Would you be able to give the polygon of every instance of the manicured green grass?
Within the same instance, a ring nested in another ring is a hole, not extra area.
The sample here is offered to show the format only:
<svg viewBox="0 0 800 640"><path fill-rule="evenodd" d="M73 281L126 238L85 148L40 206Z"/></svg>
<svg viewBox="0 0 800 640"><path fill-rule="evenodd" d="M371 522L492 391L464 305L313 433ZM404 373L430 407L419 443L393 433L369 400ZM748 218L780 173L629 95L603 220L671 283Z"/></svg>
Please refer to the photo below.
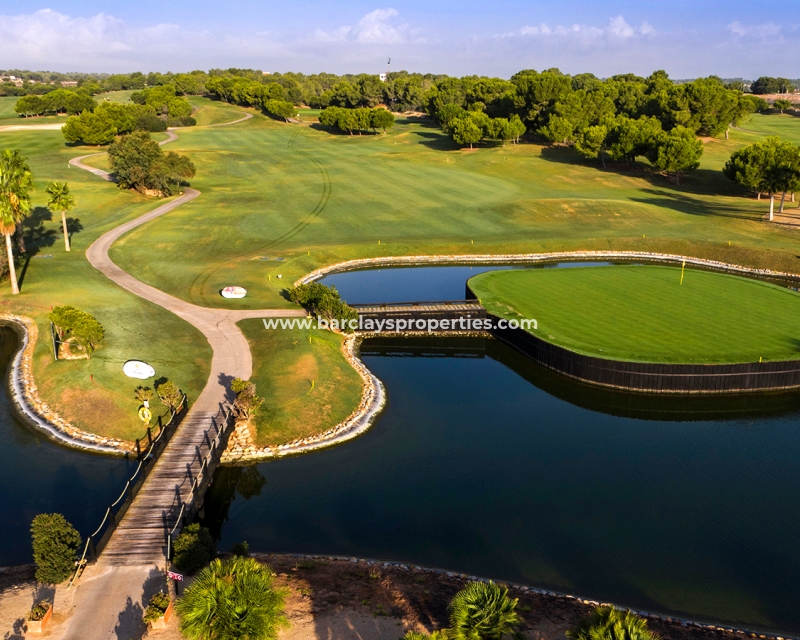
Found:
<svg viewBox="0 0 800 640"><path fill-rule="evenodd" d="M281 291L300 275L319 266L350 258L425 253L521 252L566 249L639 249L669 251L800 272L797 251L798 231L763 222L766 204L745 196L718 172L732 150L773 133L800 142L800 122L789 116L756 116L727 141L709 141L701 168L679 188L645 171L601 170L597 162L581 160L572 151L533 144L484 147L473 153L460 151L429 121L402 117L388 135L336 136L315 126L282 124L257 114L251 120L228 127L186 127L167 149L190 155L199 170L191 185L204 192L198 199L124 236L111 251L115 261L138 277L181 298L203 305L236 307L289 307ZM47 180L69 180L79 205L73 214L85 228L73 237L75 251L66 255L59 246L58 221L44 218L34 224L41 251L54 257L29 261L20 297L2 296L4 308L34 315L45 336L45 316L52 305L69 303L94 313L108 329L106 344L91 362L50 362L45 338L37 350L36 373L44 397L61 412L96 432L134 437L139 428L131 393L135 385L118 372L124 358L144 357L195 397L204 384L210 350L200 334L169 314L119 290L87 264L82 252L98 234L159 204L67 166L68 159L94 148L66 146L59 132L35 131L0 133L0 147L20 148L30 159L37 182L34 204L43 207ZM348 397L330 417L311 410L306 421L292 421L290 414L273 416L276 430L258 437L265 442L294 438L297 432L316 432L344 417L354 405ZM226 123L241 117L242 108L192 96L200 124ZM257 377L271 361L291 357L277 337L274 352L255 348ZM225 301L217 292L228 283L245 285L251 293L241 301ZM0 99L0 114L13 115L13 100ZM131 92L118 92L110 98L125 101ZM102 167L108 161L101 155L90 163Z"/></svg>
<svg viewBox="0 0 800 640"><path fill-rule="evenodd" d="M256 384L258 394L266 400L256 421L257 432L254 436L258 445L280 444L322 432L347 418L359 404L362 387L361 379L342 354L342 337L329 331L293 329L289 330L267 330L260 320L249 320L239 323L251 346L255 369L252 379Z"/></svg>
<svg viewBox="0 0 800 640"><path fill-rule="evenodd" d="M430 121L402 117L388 135L335 135L312 126L284 124L256 115L253 119L230 127L184 129L171 149L189 154L199 171L191 183L204 194L185 207L126 236L112 250L113 259L140 278L175 295L201 305L241 307L287 306L280 290L297 277L318 266L350 258L425 253L519 252L582 249L636 249L674 252L800 272L796 249L800 231L765 222L766 204L748 196L719 172L732 150L765 135L733 130L730 141L709 141L701 168L679 187L644 170L601 170L599 162L582 160L572 150L531 144L484 147L473 153L458 150ZM760 115L747 124L749 129L782 127L786 138L800 142L800 120ZM222 301L217 292L229 283L248 287L249 297L235 302ZM283 262L260 260L263 256L285 258Z"/></svg>
<svg viewBox="0 0 800 640"><path fill-rule="evenodd" d="M142 359L154 365L157 378L163 376L175 381L193 400L201 392L208 374L211 350L202 334L172 314L119 288L89 265L83 252L101 233L151 210L158 202L132 192L123 191L83 171L68 167L68 159L93 148L65 147L60 131L0 132L0 147L19 148L28 157L35 179L36 190L33 195L34 216L26 222L29 252L36 255L19 272L24 275L21 295L11 297L9 283L0 283L0 312L20 313L33 317L39 326L40 336L35 355L34 371L41 396L62 415L79 426L99 434L131 439L142 436L143 428L136 414L139 404L133 399L133 391L140 382L122 375L122 365L126 359ZM51 306L69 304L94 314L106 330L106 340L91 360L54 362L49 343L49 324L46 319ZM69 215L83 228L72 236L72 253L64 252L59 216L52 216L44 206L47 198L44 188L49 180L67 180L78 205ZM153 379L143 383L152 387Z"/></svg>
<svg viewBox="0 0 800 640"><path fill-rule="evenodd" d="M538 329L529 331L541 338L580 353L613 359L669 363L727 363L800 359L800 294L780 286L732 275L687 269L681 285L681 267L627 265L560 269L540 269L487 272L470 279L469 284L489 312L509 319L532 318L537 320Z"/></svg>

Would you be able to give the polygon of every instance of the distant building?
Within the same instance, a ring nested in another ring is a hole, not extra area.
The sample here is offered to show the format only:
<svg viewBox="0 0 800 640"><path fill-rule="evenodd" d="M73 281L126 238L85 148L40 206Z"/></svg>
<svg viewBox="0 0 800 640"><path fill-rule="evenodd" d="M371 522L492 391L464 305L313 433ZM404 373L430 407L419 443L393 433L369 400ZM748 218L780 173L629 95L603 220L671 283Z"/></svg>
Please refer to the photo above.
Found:
<svg viewBox="0 0 800 640"><path fill-rule="evenodd" d="M381 82L386 82L387 78L387 74L385 73L380 73L379 76Z"/></svg>

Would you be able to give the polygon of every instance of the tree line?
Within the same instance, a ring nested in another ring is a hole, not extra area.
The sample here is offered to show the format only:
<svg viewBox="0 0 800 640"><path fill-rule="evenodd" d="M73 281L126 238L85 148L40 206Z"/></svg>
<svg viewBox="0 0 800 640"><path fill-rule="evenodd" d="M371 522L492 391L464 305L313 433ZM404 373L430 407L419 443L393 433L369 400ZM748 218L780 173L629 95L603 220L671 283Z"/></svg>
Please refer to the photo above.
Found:
<svg viewBox="0 0 800 640"><path fill-rule="evenodd" d="M320 124L352 135L354 131L360 132L371 130L375 131L381 130L385 133L390 128L394 126L396 116L384 108L354 108L350 109L332 106L323 109L319 116Z"/></svg>

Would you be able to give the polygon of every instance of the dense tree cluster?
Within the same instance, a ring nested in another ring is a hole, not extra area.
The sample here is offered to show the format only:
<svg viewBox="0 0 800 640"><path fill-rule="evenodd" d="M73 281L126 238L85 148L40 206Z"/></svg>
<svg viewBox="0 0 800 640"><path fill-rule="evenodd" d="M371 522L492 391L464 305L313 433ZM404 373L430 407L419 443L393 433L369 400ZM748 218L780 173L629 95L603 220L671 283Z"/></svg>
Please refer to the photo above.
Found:
<svg viewBox="0 0 800 640"><path fill-rule="evenodd" d="M360 132L371 130L376 131L381 130L385 132L394 125L395 117L391 112L383 108L345 108L332 106L323 109L319 116L319 122L324 126L337 129L352 135L354 131Z"/></svg>
<svg viewBox="0 0 800 640"><path fill-rule="evenodd" d="M195 167L188 157L171 152L164 153L160 145L153 141L147 132L137 131L120 137L109 146L109 157L112 170L116 177L121 188L134 189L143 193L156 192L166 196L174 194L182 184L195 175Z"/></svg>
<svg viewBox="0 0 800 640"><path fill-rule="evenodd" d="M24 117L61 114L65 113L70 115L79 114L85 110L92 111L96 108L97 104L90 94L82 91L73 91L65 89L57 89L41 96L37 95L28 95L21 97L16 103L15 112Z"/></svg>
<svg viewBox="0 0 800 640"><path fill-rule="evenodd" d="M423 106L425 92L445 76L413 74L404 71L388 74L387 82L382 82L376 74L364 74L339 76L326 73L307 75L299 73L265 74L258 70L244 69L211 70L205 86L209 93L228 102L261 108L269 100L275 99L322 109L331 106L346 108L372 108L382 103L394 111L420 110Z"/></svg>
<svg viewBox="0 0 800 640"><path fill-rule="evenodd" d="M92 111L84 111L78 116L70 116L62 129L62 134L67 142L94 145L104 145L113 142L116 136L134 131L145 131L154 132L165 131L167 127L167 121L157 115L155 108L149 105L127 104L111 102L103 102Z"/></svg>
<svg viewBox="0 0 800 640"><path fill-rule="evenodd" d="M783 212L786 193L800 189L800 147L776 137L771 137L738 150L733 153L723 169L724 175L739 184L759 194L766 191L770 197L769 220L773 220L775 194L781 193L780 212Z"/></svg>
<svg viewBox="0 0 800 640"><path fill-rule="evenodd" d="M758 99L728 88L719 78L711 77L680 84L673 83L664 71L658 71L645 78L629 74L601 80L590 74L568 76L554 68L541 72L527 70L517 73L508 81L495 78L447 78L435 84L426 94L426 110L458 144L470 146L486 138L503 140L516 139L526 129L554 144L573 146L583 157L600 158L605 167L605 156L633 165L637 157L646 156L655 167L679 181L681 173L697 168L702 149L695 136L719 136L761 106Z"/></svg>
<svg viewBox="0 0 800 640"><path fill-rule="evenodd" d="M177 95L176 85L169 83L137 91L131 94L130 99L134 104L151 107L157 115L165 119L168 126L193 126L197 124L192 116L192 107L186 99Z"/></svg>
<svg viewBox="0 0 800 640"><path fill-rule="evenodd" d="M455 142L463 146L475 144L485 139L499 140L503 142L512 141L516 143L526 130L525 125L517 114L513 114L510 118L500 117L490 117L485 111L475 109L467 110L455 105L445 105L439 113L439 120L443 130L449 134Z"/></svg>
<svg viewBox="0 0 800 640"><path fill-rule="evenodd" d="M757 95L783 93L794 93L796 88L794 81L784 78L775 78L766 76L762 76L752 83L750 87L751 92Z"/></svg>

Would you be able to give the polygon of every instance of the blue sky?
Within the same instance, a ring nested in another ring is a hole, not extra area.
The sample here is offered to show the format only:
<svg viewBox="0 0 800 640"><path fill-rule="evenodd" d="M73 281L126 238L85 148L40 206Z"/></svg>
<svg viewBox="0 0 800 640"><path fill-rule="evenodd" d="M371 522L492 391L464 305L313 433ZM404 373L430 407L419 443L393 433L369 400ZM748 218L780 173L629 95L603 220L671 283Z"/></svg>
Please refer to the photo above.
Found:
<svg viewBox="0 0 800 640"><path fill-rule="evenodd" d="M236 66L278 71L381 72L391 56L392 68L453 74L510 75L523 68L541 69L556 66L569 73L588 71L603 76L626 72L645 74L661 67L677 79L713 74L754 78L764 74L800 78L800 13L797 0L640 0L596 1L444 0L322 2L318 0L269 1L145 0L123 3L94 0L39 4L37 0L1 0L0 5L0 67L109 72L186 70Z"/></svg>

